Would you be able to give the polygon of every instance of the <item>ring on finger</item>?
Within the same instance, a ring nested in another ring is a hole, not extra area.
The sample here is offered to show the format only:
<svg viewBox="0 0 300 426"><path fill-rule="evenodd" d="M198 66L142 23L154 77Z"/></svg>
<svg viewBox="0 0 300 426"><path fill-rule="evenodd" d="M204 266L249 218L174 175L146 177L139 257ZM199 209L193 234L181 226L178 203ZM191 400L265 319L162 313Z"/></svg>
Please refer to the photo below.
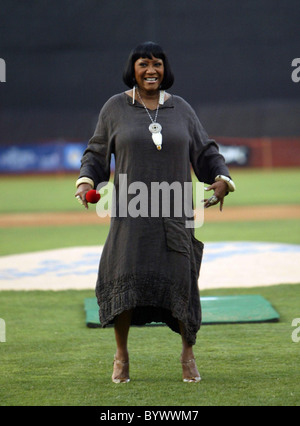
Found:
<svg viewBox="0 0 300 426"><path fill-rule="evenodd" d="M207 202L211 205L216 204L219 200L217 199L219 198L214 195L212 195L208 200Z"/></svg>
<svg viewBox="0 0 300 426"><path fill-rule="evenodd" d="M77 201L81 204L83 204L83 202L80 196L78 194L76 197Z"/></svg>

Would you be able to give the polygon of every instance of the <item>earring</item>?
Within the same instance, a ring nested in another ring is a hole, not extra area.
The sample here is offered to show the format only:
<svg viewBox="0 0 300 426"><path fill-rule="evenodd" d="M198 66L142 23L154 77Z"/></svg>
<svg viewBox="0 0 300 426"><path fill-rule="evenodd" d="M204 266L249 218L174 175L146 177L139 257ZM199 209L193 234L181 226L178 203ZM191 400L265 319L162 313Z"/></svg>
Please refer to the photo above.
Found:
<svg viewBox="0 0 300 426"><path fill-rule="evenodd" d="M133 87L133 91L132 95L133 101L132 102L134 105L135 101L135 84Z"/></svg>

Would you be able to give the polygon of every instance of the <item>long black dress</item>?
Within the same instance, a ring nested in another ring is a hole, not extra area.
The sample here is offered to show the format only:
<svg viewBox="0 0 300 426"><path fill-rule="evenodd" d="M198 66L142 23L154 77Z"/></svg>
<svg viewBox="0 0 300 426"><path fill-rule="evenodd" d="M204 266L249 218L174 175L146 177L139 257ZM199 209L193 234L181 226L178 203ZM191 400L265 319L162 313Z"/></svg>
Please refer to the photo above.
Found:
<svg viewBox="0 0 300 426"><path fill-rule="evenodd" d="M80 177L87 177L93 180L95 186L109 180L111 153L115 155L115 167L114 182L116 193L116 216L111 218L110 230L100 260L96 291L99 308L100 321L103 327L114 321L114 317L125 310L133 309L132 325L141 325L152 321L164 322L174 331L180 333L178 319L184 324L186 340L194 345L201 322L201 308L199 296L198 281L203 249L203 243L195 239L193 229L186 227L187 211L183 208L180 217L173 201L167 213L160 207L153 218L151 184L164 182L170 185L178 181L183 189L185 182L191 182L191 164L200 182L213 183L216 176L220 174L229 176L229 172L215 142L210 140L190 105L178 96L172 96L160 107L157 121L162 125L163 144L160 152L153 143L148 127L150 120L143 106L138 102L132 103L132 99L125 92L111 97L102 108L94 135L90 140L82 159ZM149 201L147 215L144 207L136 218L131 216L129 206L132 201L138 210L136 194L130 191L130 185L138 182L138 186L148 190ZM124 212L124 199L127 203L128 210ZM120 196L123 196L121 207Z"/></svg>

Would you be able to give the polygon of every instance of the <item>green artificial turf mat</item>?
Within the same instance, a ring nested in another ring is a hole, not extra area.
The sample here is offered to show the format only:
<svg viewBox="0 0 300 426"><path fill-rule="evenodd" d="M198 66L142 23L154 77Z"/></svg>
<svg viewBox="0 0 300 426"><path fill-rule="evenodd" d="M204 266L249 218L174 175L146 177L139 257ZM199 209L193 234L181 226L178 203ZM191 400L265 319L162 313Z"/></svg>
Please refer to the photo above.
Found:
<svg viewBox="0 0 300 426"><path fill-rule="evenodd" d="M209 296L201 298L202 314L202 324L241 323L279 321L279 315L268 301L263 297L259 295L234 295L232 296ZM96 298L86 298L84 301L84 308L86 316L86 324L89 328L102 326L99 319L98 306ZM163 325L163 323L152 323L146 325Z"/></svg>

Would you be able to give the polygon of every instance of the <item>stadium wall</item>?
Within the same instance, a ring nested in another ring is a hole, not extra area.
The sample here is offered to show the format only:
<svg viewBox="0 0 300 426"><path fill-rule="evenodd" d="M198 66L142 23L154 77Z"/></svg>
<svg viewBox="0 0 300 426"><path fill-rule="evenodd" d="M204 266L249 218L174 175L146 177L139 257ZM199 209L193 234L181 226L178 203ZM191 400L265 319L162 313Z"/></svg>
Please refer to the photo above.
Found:
<svg viewBox="0 0 300 426"><path fill-rule="evenodd" d="M151 40L158 42L166 49L175 75L175 82L170 91L186 99L195 110L208 134L227 147L227 157L247 159L246 166L261 167L299 166L300 112L300 77L292 65L295 58L299 57L300 34L299 29L299 0L247 0L243 1L179 0L51 0L22 2L18 0L2 0L0 11L0 56L5 62L5 79L0 77L0 145L1 149L0 172L19 157L18 174L26 163L20 154L21 146L28 153L35 145L43 159L49 142L56 146L57 154L51 156L51 164L64 165L63 146L86 142L94 132L99 110L109 97L126 89L122 80L122 71L130 50L142 41ZM28 155L28 164L39 160L33 155ZM235 160L237 167L245 166Z"/></svg>
<svg viewBox="0 0 300 426"><path fill-rule="evenodd" d="M69 142L53 141L42 144L0 146L0 174L55 173L78 172L82 155L86 146L87 142ZM221 154L225 157L226 163L231 167L275 168L284 167L300 167L300 138L237 138L215 137L219 145ZM111 169L114 170L114 158L112 156Z"/></svg>

